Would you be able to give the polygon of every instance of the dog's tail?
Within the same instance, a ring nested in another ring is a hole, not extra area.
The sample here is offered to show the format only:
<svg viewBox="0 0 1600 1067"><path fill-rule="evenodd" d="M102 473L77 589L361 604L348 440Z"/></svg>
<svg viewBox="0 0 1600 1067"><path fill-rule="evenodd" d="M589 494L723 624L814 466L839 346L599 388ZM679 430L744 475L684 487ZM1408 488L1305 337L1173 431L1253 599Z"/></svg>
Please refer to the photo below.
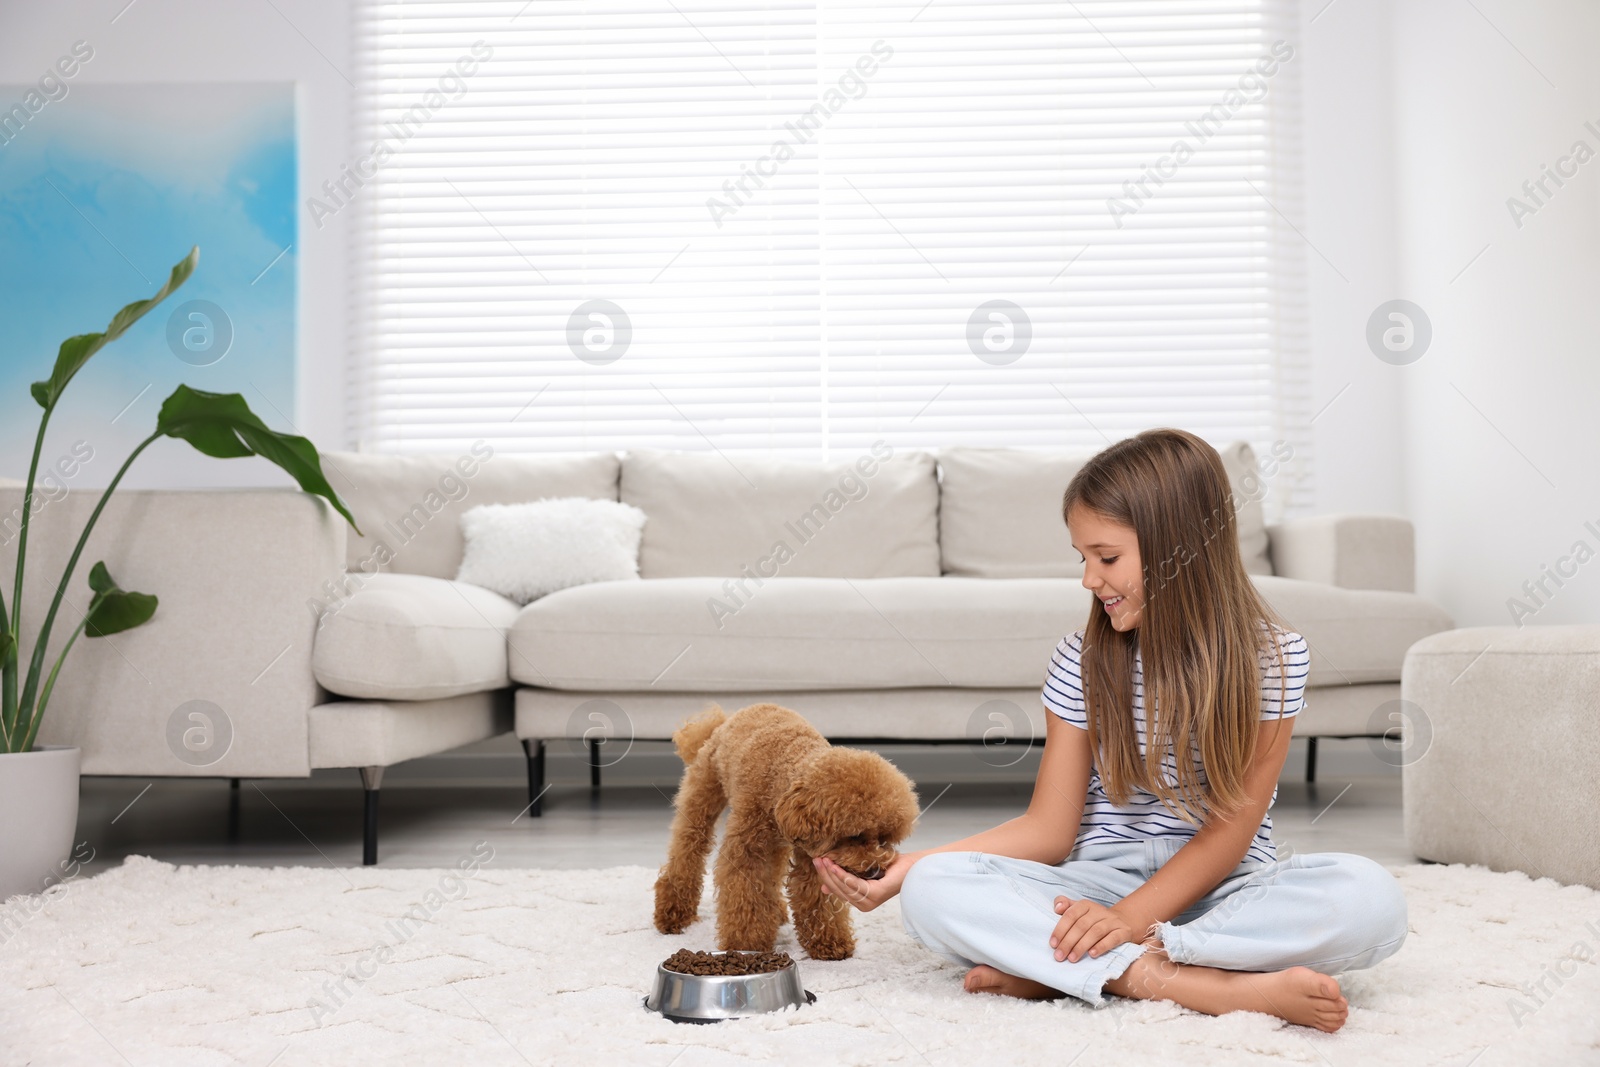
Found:
<svg viewBox="0 0 1600 1067"><path fill-rule="evenodd" d="M687 765L693 763L701 749L711 735L727 718L720 706L712 705L698 715L684 723L672 736L672 741L681 760Z"/></svg>

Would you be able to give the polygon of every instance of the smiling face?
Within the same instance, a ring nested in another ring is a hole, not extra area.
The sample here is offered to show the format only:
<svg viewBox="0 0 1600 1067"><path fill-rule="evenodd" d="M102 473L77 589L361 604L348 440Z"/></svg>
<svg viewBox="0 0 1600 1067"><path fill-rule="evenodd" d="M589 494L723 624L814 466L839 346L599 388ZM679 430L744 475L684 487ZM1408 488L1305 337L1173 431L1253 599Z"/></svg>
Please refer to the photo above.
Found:
<svg viewBox="0 0 1600 1067"><path fill-rule="evenodd" d="M1137 628L1145 605L1142 563L1135 530L1078 504L1068 512L1067 521L1072 544L1084 560L1083 586L1096 596L1114 629L1123 633Z"/></svg>

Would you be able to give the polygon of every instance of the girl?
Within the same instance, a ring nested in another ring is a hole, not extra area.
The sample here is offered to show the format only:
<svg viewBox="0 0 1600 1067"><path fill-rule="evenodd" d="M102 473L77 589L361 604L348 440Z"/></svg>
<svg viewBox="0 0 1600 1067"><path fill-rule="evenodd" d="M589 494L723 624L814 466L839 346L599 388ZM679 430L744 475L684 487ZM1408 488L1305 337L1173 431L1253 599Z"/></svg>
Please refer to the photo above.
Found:
<svg viewBox="0 0 1600 1067"><path fill-rule="evenodd" d="M1063 513L1073 545L1084 558L1083 585L1097 597L1085 628L1059 643L1045 683L1046 744L1027 813L988 831L928 851L903 853L878 882L858 879L824 856L815 860L827 891L868 912L899 893L904 927L917 943L969 968L964 989L1036 999L1072 995L1098 1007L1105 994L1165 999L1210 1015L1250 1009L1330 1032L1343 1025L1349 1008L1333 973L1371 966L1398 950L1407 932L1405 901L1396 879L1371 859L1337 852L1275 857L1269 812L1303 694L1309 659L1304 638L1281 625L1245 574L1238 546L1233 497L1218 452L1190 433L1158 428L1110 446L1085 464L1064 492Z"/></svg>

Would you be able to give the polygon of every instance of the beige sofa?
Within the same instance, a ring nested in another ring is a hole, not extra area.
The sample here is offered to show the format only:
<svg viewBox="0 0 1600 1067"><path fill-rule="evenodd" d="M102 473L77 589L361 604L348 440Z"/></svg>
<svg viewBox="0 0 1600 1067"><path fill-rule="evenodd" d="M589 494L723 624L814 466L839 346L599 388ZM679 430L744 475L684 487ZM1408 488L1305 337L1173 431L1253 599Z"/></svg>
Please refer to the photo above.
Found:
<svg viewBox="0 0 1600 1067"><path fill-rule="evenodd" d="M514 685L516 732L528 753L532 812L538 814L547 741L587 739L596 786L606 743L667 739L678 723L713 699L731 707L771 699L796 707L834 739L1018 744L1043 739L1039 686L1055 643L1085 620L1092 602L1059 514L1060 492L1087 455L975 449L894 455L880 448L827 465L710 453L638 453L550 458L493 455L465 469L446 459L330 454L349 485L339 484L369 537L349 539L347 561L359 584L323 622L314 661L317 679L330 690L363 700L444 699ZM1400 664L1409 645L1452 624L1442 610L1413 593L1412 527L1402 519L1374 516L1323 516L1266 526L1261 515L1264 480L1247 445L1223 450L1240 508L1241 550L1259 588L1311 644L1311 690L1296 732L1313 738L1381 735L1377 709L1399 696ZM463 551L456 518L474 504L566 495L619 499L646 511L639 580L603 582L564 590L522 607L452 581Z"/></svg>
<svg viewBox="0 0 1600 1067"><path fill-rule="evenodd" d="M115 496L70 585L57 643L87 602L87 569L102 558L125 587L158 593L162 608L145 628L75 645L40 740L82 745L84 774L300 778L317 768L359 768L367 791L364 860L375 863L378 794L384 767L515 730L528 755L532 814L539 814L546 742L566 738L588 741L595 785L611 741L659 740L710 699L732 706L772 699L797 707L833 739L1024 744L1044 736L1038 692L1054 644L1085 620L1091 603L1057 509L1061 491L1085 455L970 449L892 455L885 446L826 466L712 452L505 456L481 443L460 456L407 457L328 452L324 468L363 529L358 537L318 499L290 490L124 492ZM1296 732L1313 738L1378 735L1377 709L1399 696L1400 664L1413 642L1451 626L1443 611L1412 592L1412 539L1407 521L1377 516L1322 516L1267 526L1262 519L1263 478L1246 446L1224 450L1239 503L1242 552L1259 588L1311 644L1310 695ZM490 591L453 580L463 553L459 514L474 505L565 496L624 500L647 512L638 579L569 588L521 607ZM30 542L25 626L39 622L48 590L98 493L74 492L43 507ZM175 741L196 699L225 717L229 743L197 759ZM0 487L0 519L20 508L20 490ZM15 544L0 533L0 574Z"/></svg>

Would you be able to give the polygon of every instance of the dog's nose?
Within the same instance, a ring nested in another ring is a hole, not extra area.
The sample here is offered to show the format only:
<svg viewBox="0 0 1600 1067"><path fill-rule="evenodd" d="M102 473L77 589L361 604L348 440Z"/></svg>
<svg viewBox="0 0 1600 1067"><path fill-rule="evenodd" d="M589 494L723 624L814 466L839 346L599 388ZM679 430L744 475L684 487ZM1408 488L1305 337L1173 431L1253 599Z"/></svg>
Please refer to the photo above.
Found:
<svg viewBox="0 0 1600 1067"><path fill-rule="evenodd" d="M879 880L885 875L885 869L875 865L867 870L864 876L866 880Z"/></svg>

